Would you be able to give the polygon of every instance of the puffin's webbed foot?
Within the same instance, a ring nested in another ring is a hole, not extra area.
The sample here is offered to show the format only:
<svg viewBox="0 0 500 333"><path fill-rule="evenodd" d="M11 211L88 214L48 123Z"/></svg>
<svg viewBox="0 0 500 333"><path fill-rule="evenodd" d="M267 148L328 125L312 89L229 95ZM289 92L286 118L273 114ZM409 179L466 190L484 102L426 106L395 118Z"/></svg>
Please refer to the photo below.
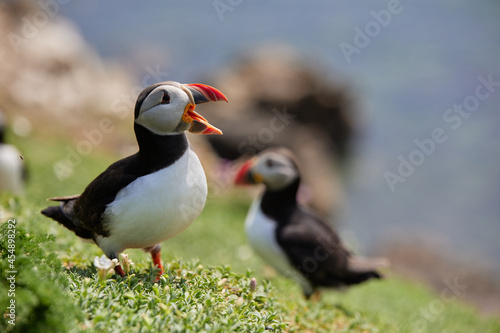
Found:
<svg viewBox="0 0 500 333"><path fill-rule="evenodd" d="M126 275L126 274L123 269L121 265L119 264L114 267L115 273L121 276L121 277L125 277Z"/></svg>
<svg viewBox="0 0 500 333"><path fill-rule="evenodd" d="M319 302L321 298L321 292L318 290L313 290L309 292L304 291L304 296L306 300L315 302Z"/></svg>
<svg viewBox="0 0 500 333"><path fill-rule="evenodd" d="M110 254L106 254L106 256L111 260L115 260L116 258L117 263L114 267L114 272L122 277L125 277L126 275L119 261L117 253L114 252Z"/></svg>

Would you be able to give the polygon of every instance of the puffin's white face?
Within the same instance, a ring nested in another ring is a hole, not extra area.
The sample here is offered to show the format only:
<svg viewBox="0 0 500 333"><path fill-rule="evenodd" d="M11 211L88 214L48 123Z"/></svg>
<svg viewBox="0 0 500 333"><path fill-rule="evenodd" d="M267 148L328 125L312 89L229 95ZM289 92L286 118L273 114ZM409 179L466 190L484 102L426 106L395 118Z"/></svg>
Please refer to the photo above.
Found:
<svg viewBox="0 0 500 333"><path fill-rule="evenodd" d="M172 85L160 85L149 93L142 103L137 117L134 121L158 135L170 135L182 133L190 128L191 124L183 120L186 109L190 105L195 105L192 101L192 96L189 96L187 92L180 88Z"/></svg>
<svg viewBox="0 0 500 333"><path fill-rule="evenodd" d="M271 190L280 190L287 187L299 177L299 171L295 165L287 156L274 152L268 152L259 156L253 161L253 165L250 169L251 176L255 182L265 184L266 187Z"/></svg>

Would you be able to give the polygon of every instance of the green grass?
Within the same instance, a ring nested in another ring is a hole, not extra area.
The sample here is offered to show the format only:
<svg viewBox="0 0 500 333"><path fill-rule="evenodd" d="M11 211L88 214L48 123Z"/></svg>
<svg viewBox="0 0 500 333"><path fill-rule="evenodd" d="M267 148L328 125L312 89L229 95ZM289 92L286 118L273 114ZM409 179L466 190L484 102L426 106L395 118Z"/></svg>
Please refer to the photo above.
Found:
<svg viewBox="0 0 500 333"><path fill-rule="evenodd" d="M30 181L24 198L12 198L5 194L0 197L0 222L15 218L18 223L16 243L16 268L19 272L16 288L16 326L9 325L4 316L0 326L0 331L39 332L148 332L161 331L184 332L260 332L264 331L321 332L500 332L500 322L495 319L482 317L470 307L456 300L447 302L425 287L387 273L389 279L367 283L344 292L325 292L319 301L305 301L298 287L292 282L277 275L252 253L244 236L243 221L251 199L244 192L233 190L220 197L210 197L203 214L182 234L163 243L162 255L167 274L157 283L152 283L155 273L149 256L140 250L127 250L134 264L130 275L123 279L114 275L101 283L97 278L97 270L92 263L95 256L101 256L102 252L94 245L82 242L71 233L53 221L41 216L38 212L47 205L46 197L80 193L89 181L117 158L108 152L96 149L88 156L84 157L71 176L61 181L55 175L53 169L54 162L63 159L68 142L61 143L55 139L37 138L16 141L30 167ZM4 278L0 284L0 306L5 310L9 300L7 296L8 283ZM258 289L253 292L248 288L251 277L258 279ZM9 254L2 246L2 272L7 270L4 256ZM5 231L0 236L5 240Z"/></svg>

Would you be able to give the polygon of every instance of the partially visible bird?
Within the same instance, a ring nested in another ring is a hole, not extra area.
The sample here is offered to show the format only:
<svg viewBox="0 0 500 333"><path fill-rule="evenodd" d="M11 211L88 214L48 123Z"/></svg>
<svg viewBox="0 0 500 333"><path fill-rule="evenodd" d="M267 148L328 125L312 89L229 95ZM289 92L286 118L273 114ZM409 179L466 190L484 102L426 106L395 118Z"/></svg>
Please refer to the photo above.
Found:
<svg viewBox="0 0 500 333"><path fill-rule="evenodd" d="M344 246L339 237L329 224L312 211L298 203L296 198L301 180L297 159L289 150L284 148L269 148L242 165L236 176L235 184L264 184L266 190L253 203L246 218L245 225L247 237L254 251L280 273L295 280L301 285L306 299L321 287L337 288L357 284L373 278L379 279L383 276L375 269L388 263L384 258L366 259L352 255Z"/></svg>
<svg viewBox="0 0 500 333"><path fill-rule="evenodd" d="M7 191L18 195L23 192L24 182L26 175L26 171L22 156L18 149L14 146L5 142L5 136L6 126L4 122L2 114L0 114L0 192Z"/></svg>
<svg viewBox="0 0 500 333"><path fill-rule="evenodd" d="M160 243L182 232L203 210L207 195L206 177L196 153L192 150L184 132L203 134L223 134L220 130L208 123L206 119L195 111L195 106L202 103L222 100L227 102L227 98L215 88L200 84L182 84L172 81L166 81L149 86L141 92L135 104L134 121L134 128L139 148L137 153L114 163L89 184L81 195L53 198L48 200L59 201L60 205L46 208L42 213L60 223L80 237L93 240L110 259L118 259L118 254L128 248L142 248L151 254L155 265L160 270L158 278L163 272L160 254ZM121 276L126 275L119 264L114 271Z"/></svg>

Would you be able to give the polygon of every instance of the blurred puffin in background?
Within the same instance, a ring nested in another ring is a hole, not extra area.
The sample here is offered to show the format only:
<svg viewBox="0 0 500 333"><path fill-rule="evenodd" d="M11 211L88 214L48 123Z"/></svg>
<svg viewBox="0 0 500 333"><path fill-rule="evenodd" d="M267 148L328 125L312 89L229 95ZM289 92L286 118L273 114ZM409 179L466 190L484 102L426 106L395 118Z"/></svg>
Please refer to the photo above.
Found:
<svg viewBox="0 0 500 333"><path fill-rule="evenodd" d="M382 277L377 268L388 264L386 258L366 259L352 255L343 245L338 236L331 226L312 211L297 203L297 192L300 186L301 178L296 157L286 148L269 148L242 165L238 172L235 180L235 184L264 184L265 190L253 203L246 218L245 225L247 237L254 251L269 264L282 274L293 279L301 285L307 299L320 287L338 288L357 284L372 279L378 279Z"/></svg>
<svg viewBox="0 0 500 333"><path fill-rule="evenodd" d="M0 111L0 192L9 192L17 195L22 194L26 177L26 171L22 156L18 149L14 146L5 142L5 138L6 126L4 118Z"/></svg>
<svg viewBox="0 0 500 333"><path fill-rule="evenodd" d="M185 131L198 134L223 134L220 130L209 124L207 120L195 111L195 105L213 101L228 101L223 93L212 87L200 84L182 84L172 81L158 83L145 88L138 97L135 107L134 129L139 148L137 153L114 163L89 184L81 195L48 199L60 202L59 206L48 207L41 213L60 223L80 237L93 240L110 259L118 259L118 254L128 248L141 248L151 253L154 264L160 270L157 281L163 272L160 253L160 243L182 232L203 210L207 195L207 184L205 174L197 155L190 147ZM114 271L121 276L126 275L119 264Z"/></svg>

